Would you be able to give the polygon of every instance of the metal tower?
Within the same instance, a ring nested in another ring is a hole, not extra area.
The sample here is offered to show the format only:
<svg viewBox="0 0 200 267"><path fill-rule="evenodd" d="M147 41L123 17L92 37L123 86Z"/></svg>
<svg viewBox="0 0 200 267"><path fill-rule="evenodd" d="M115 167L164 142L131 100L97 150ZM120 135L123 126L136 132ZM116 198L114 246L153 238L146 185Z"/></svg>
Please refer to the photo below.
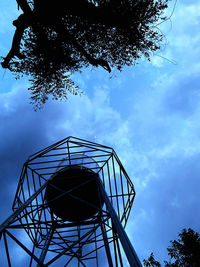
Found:
<svg viewBox="0 0 200 267"><path fill-rule="evenodd" d="M1 251L4 246L5 256L1 256L2 266L16 266L127 266L142 266L124 230L131 210L135 195L134 187L116 153L112 148L84 140L72 137L68 137L30 156L23 166L13 205L13 214L4 221L0 227Z"/></svg>

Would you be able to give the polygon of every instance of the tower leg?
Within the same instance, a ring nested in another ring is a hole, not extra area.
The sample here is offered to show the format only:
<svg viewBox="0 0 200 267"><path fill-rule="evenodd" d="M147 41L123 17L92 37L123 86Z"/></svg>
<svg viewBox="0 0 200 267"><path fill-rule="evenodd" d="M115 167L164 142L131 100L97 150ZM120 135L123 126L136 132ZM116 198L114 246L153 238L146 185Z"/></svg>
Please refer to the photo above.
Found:
<svg viewBox="0 0 200 267"><path fill-rule="evenodd" d="M41 262L42 263L44 263L45 258L48 250L49 244L50 246L51 239L53 235L54 230L55 229L51 228L48 233L46 238L45 243L43 248L39 259ZM42 265L38 264L37 267L39 267Z"/></svg>
<svg viewBox="0 0 200 267"><path fill-rule="evenodd" d="M110 249L107 236L105 226L103 221L102 223L102 217L101 219L101 229L103 237L105 248L108 261L109 265L109 267L113 267L112 257L111 256Z"/></svg>
<svg viewBox="0 0 200 267"><path fill-rule="evenodd" d="M112 222L115 232L117 233L127 258L131 267L142 267L142 265L128 237L113 207L106 192L102 182L100 178L98 176L97 179L101 195L106 205L106 207L109 212Z"/></svg>

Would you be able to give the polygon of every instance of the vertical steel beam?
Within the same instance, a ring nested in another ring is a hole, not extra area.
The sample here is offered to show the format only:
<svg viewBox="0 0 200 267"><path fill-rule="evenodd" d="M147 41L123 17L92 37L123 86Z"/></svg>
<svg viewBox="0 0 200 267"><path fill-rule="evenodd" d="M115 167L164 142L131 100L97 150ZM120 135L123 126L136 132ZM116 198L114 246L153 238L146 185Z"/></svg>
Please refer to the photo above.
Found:
<svg viewBox="0 0 200 267"><path fill-rule="evenodd" d="M78 243L79 245L79 242L85 239L86 237L87 239L87 236L94 232L99 226L98 224L97 226L93 227L95 228L91 230L86 233L81 237L80 238L79 240L74 241L74 243L73 244L68 246L68 247L63 249L63 251L58 254L58 255L53 258L48 262L45 265L46 267L50 265L57 260L57 259L66 254L66 252L71 251L71 249L73 249Z"/></svg>
<svg viewBox="0 0 200 267"><path fill-rule="evenodd" d="M118 238L117 236L116 241L118 253L120 264L121 267L123 267L123 263L120 249L119 244Z"/></svg>
<svg viewBox="0 0 200 267"><path fill-rule="evenodd" d="M101 226L101 229L103 237L105 247L107 258L109 265L109 267L113 267L112 257L111 256L110 249L107 236L105 226L103 221L102 223L102 217L101 220L101 224L100 222Z"/></svg>
<svg viewBox="0 0 200 267"><path fill-rule="evenodd" d="M9 267L11 267L11 264L9 252L7 241L5 232L3 232L4 242L6 251L7 259Z"/></svg>
<svg viewBox="0 0 200 267"><path fill-rule="evenodd" d="M106 205L106 207L110 215L115 232L117 233L127 258L131 267L142 267L142 265L126 233L110 201L104 187L102 182L100 178L98 177L96 178L98 183L101 195Z"/></svg>
<svg viewBox="0 0 200 267"><path fill-rule="evenodd" d="M53 226L50 230L49 228L49 231L46 237L45 243L42 249L42 251L39 259L41 263L44 263L45 258L50 244L53 234L54 230ZM38 263L37 266L38 267L42 266Z"/></svg>

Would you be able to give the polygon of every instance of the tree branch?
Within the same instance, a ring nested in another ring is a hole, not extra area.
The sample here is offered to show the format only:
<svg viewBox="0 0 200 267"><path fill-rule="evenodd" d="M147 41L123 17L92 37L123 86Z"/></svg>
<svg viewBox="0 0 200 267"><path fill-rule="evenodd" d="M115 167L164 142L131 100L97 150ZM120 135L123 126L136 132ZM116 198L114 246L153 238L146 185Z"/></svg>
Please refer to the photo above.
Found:
<svg viewBox="0 0 200 267"><path fill-rule="evenodd" d="M17 28L16 29L13 39L11 48L9 52L2 63L1 64L3 68L8 68L10 60L15 56L16 56L19 58L23 58L23 57L20 53L20 45L21 41L24 31L30 24L30 20L25 14L21 14L18 18L17 20L13 21L13 25Z"/></svg>
<svg viewBox="0 0 200 267"><path fill-rule="evenodd" d="M66 40L68 41L70 40L75 47L76 47L78 51L82 53L83 56L87 59L90 64L96 67L98 66L102 66L104 69L110 73L111 71L111 69L107 61L101 58L97 58L97 59L93 57L81 46L73 35L68 32L64 26L60 23L56 24L53 27L55 31L63 37L64 36L66 36Z"/></svg>
<svg viewBox="0 0 200 267"><path fill-rule="evenodd" d="M29 14L33 12L32 11L26 0L16 0L18 4L22 10L25 14Z"/></svg>
<svg viewBox="0 0 200 267"><path fill-rule="evenodd" d="M39 28L34 18L33 12L29 6L26 0L17 0L18 4L24 13L19 16L17 20L13 21L13 25L16 26L16 30L13 39L11 48L4 60L1 64L3 68L8 68L10 60L15 56L19 58L24 58L20 53L20 45L23 34L25 29L32 24L37 28L38 33L40 32ZM62 24L57 22L53 26L57 32L61 34L61 36L66 35L67 39L71 41L78 51L82 53L85 58L87 59L90 64L96 67L100 65L107 71L111 73L111 69L107 61L101 58L96 59L89 54L77 41L75 37L68 33ZM87 5L83 1L83 5L81 5L81 11L78 11L77 6L70 4L68 5L69 9L68 12L74 14L81 16L81 14L89 15L90 19L96 20L95 15L99 19L103 21L104 18L101 17L100 10L92 4L87 3ZM38 19L37 9L35 13ZM91 12L88 12L88 8L89 10Z"/></svg>
<svg viewBox="0 0 200 267"><path fill-rule="evenodd" d="M91 65L95 66L96 67L100 65L101 66L107 71L110 73L111 71L111 69L107 61L103 59L100 58L96 59L89 54L77 41L71 34L70 37L70 38L75 47L79 50L78 51L82 53Z"/></svg>

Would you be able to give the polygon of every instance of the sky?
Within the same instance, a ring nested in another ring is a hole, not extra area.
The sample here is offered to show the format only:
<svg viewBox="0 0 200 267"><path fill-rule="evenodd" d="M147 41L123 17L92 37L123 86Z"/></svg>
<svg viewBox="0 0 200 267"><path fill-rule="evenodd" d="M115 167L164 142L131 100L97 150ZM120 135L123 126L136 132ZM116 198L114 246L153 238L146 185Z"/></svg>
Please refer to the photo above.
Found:
<svg viewBox="0 0 200 267"><path fill-rule="evenodd" d="M162 261L168 259L166 248L170 245L169 241L177 238L182 229L190 227L199 232L200 210L199 186L200 182L200 75L200 0L178 0L173 15L172 11L176 1L172 0L166 14L172 18L159 26L166 37L166 41L156 55L152 55L151 62L141 58L136 66L125 67L122 72L113 71L110 75L102 69L84 70L81 74L77 74L73 77L83 92L82 96L69 96L66 102L50 100L44 105L42 109L36 112L30 102L29 83L26 78L16 80L8 70L0 69L0 207L0 220L4 221L12 212L11 208L18 182L22 166L28 156L68 136L73 136L96 142L114 148L134 184L136 191L136 196L126 230L129 237L140 259L146 258L153 252L157 260ZM0 23L0 55L5 56L10 47L14 30L12 22L20 14L15 1L1 0Z"/></svg>

